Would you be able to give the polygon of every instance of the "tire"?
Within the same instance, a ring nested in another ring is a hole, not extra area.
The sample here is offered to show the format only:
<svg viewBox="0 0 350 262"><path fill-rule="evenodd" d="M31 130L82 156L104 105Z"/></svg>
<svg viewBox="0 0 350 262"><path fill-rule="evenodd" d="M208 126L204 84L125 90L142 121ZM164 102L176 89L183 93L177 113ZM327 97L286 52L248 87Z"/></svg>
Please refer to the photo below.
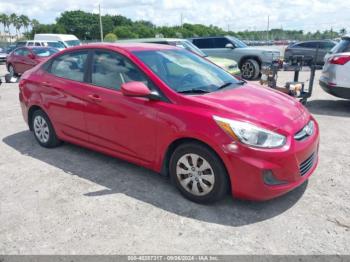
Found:
<svg viewBox="0 0 350 262"><path fill-rule="evenodd" d="M32 119L32 123L31 123L33 128L34 136L37 141L42 147L51 148L56 147L62 143L58 138L50 120L46 113L41 110L38 110L33 113Z"/></svg>
<svg viewBox="0 0 350 262"><path fill-rule="evenodd" d="M260 67L258 62L254 59L247 59L242 62L241 69L242 77L245 79L249 80L253 80L257 79L260 73Z"/></svg>
<svg viewBox="0 0 350 262"><path fill-rule="evenodd" d="M170 159L169 172L172 181L183 196L192 201L202 204L213 203L223 198L227 194L229 187L229 181L226 170L220 158L210 148L198 143L187 143L181 145L175 149Z"/></svg>
<svg viewBox="0 0 350 262"><path fill-rule="evenodd" d="M14 66L11 64L9 64L8 69L8 73L9 71L10 78L15 77L19 76L18 75L15 70Z"/></svg>

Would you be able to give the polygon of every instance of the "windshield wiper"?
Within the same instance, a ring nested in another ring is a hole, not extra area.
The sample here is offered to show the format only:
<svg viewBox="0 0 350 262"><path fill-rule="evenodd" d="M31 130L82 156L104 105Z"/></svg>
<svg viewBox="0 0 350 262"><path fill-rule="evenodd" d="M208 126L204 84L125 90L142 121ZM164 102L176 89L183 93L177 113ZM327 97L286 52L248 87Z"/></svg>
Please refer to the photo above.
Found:
<svg viewBox="0 0 350 262"><path fill-rule="evenodd" d="M238 80L240 81L233 83L235 82L227 82L222 85L221 86L216 89L218 90L223 89L229 86L234 84L237 85L242 85L246 84L246 81L242 80Z"/></svg>
<svg viewBox="0 0 350 262"><path fill-rule="evenodd" d="M208 93L210 92L202 89L190 89L186 90L176 91L179 93Z"/></svg>

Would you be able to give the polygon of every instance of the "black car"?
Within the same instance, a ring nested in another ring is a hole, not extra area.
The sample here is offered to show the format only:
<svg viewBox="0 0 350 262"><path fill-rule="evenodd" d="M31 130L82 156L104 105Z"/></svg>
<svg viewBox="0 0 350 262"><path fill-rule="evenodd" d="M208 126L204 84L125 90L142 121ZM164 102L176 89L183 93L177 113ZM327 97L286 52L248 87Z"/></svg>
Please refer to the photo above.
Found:
<svg viewBox="0 0 350 262"><path fill-rule="evenodd" d="M315 62L319 65L323 65L324 63L324 58L327 53L337 44L335 41L329 40L315 40L311 41L307 41L299 42L289 45L285 50L285 52L284 59L287 61L291 60L292 56L299 55L304 57L305 64L306 63L311 63ZM316 56L317 53L317 58Z"/></svg>

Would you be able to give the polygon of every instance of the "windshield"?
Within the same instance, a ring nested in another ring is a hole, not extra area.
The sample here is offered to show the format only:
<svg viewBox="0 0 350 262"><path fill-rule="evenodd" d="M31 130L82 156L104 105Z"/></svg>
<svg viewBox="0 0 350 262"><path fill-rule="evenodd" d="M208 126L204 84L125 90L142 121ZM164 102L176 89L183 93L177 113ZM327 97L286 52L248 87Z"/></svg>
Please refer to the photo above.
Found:
<svg viewBox="0 0 350 262"><path fill-rule="evenodd" d="M77 46L81 44L79 40L69 40L67 41L64 42L70 47L75 46Z"/></svg>
<svg viewBox="0 0 350 262"><path fill-rule="evenodd" d="M346 38L347 39L343 39L336 45L331 49L330 53L334 54L339 53L346 52L350 52L350 39Z"/></svg>
<svg viewBox="0 0 350 262"><path fill-rule="evenodd" d="M47 45L51 47L56 48L64 49L65 47L62 43L58 42L47 42Z"/></svg>
<svg viewBox="0 0 350 262"><path fill-rule="evenodd" d="M238 39L234 37L230 36L228 38L234 43L236 47L240 48L244 48L248 46L245 44L245 43Z"/></svg>
<svg viewBox="0 0 350 262"><path fill-rule="evenodd" d="M184 41L177 41L176 44L177 47L180 47L192 52L193 52L199 55L199 56L206 57L207 57L207 55L197 47L193 44L190 42L186 40L182 40Z"/></svg>
<svg viewBox="0 0 350 262"><path fill-rule="evenodd" d="M134 54L156 74L161 79L172 89L177 92L181 92L196 93L203 92L203 93L216 91L225 86L232 86L241 84L241 82L228 73L217 66L194 54L185 50L161 50L157 51L135 51Z"/></svg>
<svg viewBox="0 0 350 262"><path fill-rule="evenodd" d="M33 48L32 51L36 56L43 57L47 57L52 55L58 52L58 50L53 48Z"/></svg>

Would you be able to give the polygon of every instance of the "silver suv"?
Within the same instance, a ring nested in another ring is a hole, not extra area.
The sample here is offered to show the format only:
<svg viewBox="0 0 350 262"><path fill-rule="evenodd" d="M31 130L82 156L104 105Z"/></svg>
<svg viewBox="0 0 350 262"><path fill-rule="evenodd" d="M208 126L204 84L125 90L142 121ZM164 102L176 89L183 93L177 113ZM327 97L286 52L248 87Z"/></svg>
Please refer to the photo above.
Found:
<svg viewBox="0 0 350 262"><path fill-rule="evenodd" d="M271 48L257 47L248 47L245 43L234 37L230 36L226 36L222 37L209 37L193 38L189 39L191 42L201 49L210 56L214 56L218 57L227 58L235 60L238 64L242 74L242 77L246 79L251 80L258 78L261 68L262 64L269 64L273 61L279 59L281 54L279 50Z"/></svg>

